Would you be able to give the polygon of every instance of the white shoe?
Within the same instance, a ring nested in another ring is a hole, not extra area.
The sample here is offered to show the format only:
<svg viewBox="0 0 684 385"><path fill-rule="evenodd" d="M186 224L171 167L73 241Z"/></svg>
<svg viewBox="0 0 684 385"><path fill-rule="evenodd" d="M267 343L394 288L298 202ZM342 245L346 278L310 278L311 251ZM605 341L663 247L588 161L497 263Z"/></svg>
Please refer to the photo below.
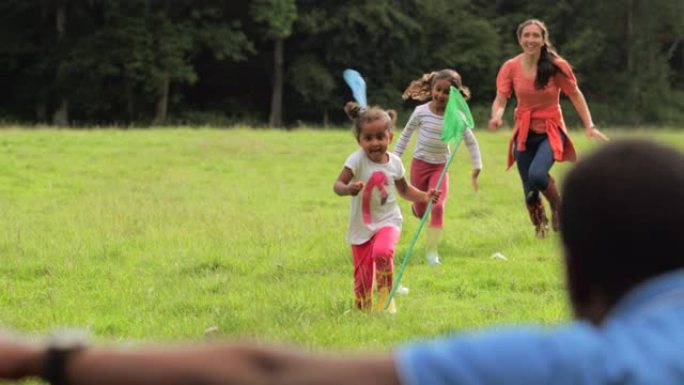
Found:
<svg viewBox="0 0 684 385"><path fill-rule="evenodd" d="M426 257L428 265L439 265L441 264L438 253L436 251L432 251L427 253L427 257Z"/></svg>
<svg viewBox="0 0 684 385"><path fill-rule="evenodd" d="M406 287L400 284L397 288L395 292L398 295L405 295L409 294L409 288Z"/></svg>

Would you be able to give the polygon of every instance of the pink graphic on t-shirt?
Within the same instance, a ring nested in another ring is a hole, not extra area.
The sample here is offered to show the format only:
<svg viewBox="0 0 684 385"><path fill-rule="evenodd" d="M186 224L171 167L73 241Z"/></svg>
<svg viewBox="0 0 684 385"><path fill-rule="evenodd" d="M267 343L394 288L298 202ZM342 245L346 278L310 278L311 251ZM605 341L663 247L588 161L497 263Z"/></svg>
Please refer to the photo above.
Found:
<svg viewBox="0 0 684 385"><path fill-rule="evenodd" d="M381 205L384 205L388 197L388 193L384 186L389 184L385 173L381 171L376 171L371 176L367 182L364 189L362 199L362 215L365 224L371 224L370 201L373 188L377 187L380 193L381 201Z"/></svg>

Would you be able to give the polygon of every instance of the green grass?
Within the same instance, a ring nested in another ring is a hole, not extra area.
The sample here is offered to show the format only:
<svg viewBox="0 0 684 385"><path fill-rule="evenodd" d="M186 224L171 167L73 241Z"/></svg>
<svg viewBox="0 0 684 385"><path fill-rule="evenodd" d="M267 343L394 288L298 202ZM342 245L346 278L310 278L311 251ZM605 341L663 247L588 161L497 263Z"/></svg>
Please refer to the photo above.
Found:
<svg viewBox="0 0 684 385"><path fill-rule="evenodd" d="M437 268L425 265L421 237L401 281L412 290L408 296L398 297L399 314L363 314L352 310L353 282L350 250L344 240L350 199L336 196L331 189L346 157L358 147L348 130L301 129L289 131L235 129L97 130L81 131L7 128L0 132L0 327L39 334L64 326L85 326L100 341L201 339L206 328L217 325L219 337L286 342L312 349L331 347L348 350L387 348L401 341L508 322L556 324L569 318L557 236L537 241L523 205L519 179L515 170L505 171L505 149L509 133L477 132L485 163L478 194L469 185L470 163L464 148L459 152L450 172L451 184L441 251L443 265ZM645 136L684 148L684 134L680 131L607 131L612 137ZM395 258L399 267L419 220L410 216L409 202L401 201L405 224ZM576 131L573 136L581 157L596 146ZM561 180L569 165L559 163L552 172ZM505 254L507 261L489 258L496 251Z"/></svg>

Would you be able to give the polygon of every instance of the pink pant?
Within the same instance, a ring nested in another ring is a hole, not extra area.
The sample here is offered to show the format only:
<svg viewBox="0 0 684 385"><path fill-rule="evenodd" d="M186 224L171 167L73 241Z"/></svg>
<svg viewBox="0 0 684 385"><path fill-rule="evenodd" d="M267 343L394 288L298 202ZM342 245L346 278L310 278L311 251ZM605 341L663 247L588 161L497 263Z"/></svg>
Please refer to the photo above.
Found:
<svg viewBox="0 0 684 385"><path fill-rule="evenodd" d="M399 230L393 227L384 227L377 231L371 239L364 243L359 245L352 245L352 251L354 263L355 295L355 305L357 309L370 310L372 305L373 286L374 276L377 276L377 284L378 290L385 288L390 289L393 282L393 257L396 245L399 239Z"/></svg>
<svg viewBox="0 0 684 385"><path fill-rule="evenodd" d="M420 190L425 191L435 187L440 176L446 164L433 164L414 158L411 160L410 174L411 172L411 184ZM441 194L438 202L433 204L431 213L430 226L439 228L443 227L444 207L448 193L449 177L447 173L440 186L439 190ZM428 205L424 203L413 203L413 212L416 217L422 218Z"/></svg>

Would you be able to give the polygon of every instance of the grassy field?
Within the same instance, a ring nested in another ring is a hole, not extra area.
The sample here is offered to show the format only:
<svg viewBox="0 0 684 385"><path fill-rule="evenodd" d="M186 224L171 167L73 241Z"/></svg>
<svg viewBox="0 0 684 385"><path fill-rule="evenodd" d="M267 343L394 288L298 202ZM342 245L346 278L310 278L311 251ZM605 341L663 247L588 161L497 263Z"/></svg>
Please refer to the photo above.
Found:
<svg viewBox="0 0 684 385"><path fill-rule="evenodd" d="M535 240L523 202L517 171L505 171L505 149L509 133L477 132L485 163L478 194L469 185L470 164L465 150L460 151L450 173L452 190L446 208L445 235L441 245L442 267L425 265L421 237L401 282L410 288L410 295L398 297L399 314L362 314L352 310L353 282L350 250L344 241L350 199L336 196L331 189L346 157L358 147L349 131L301 129L289 131L235 129L95 130L79 131L5 127L0 133L0 327L39 334L63 326L86 327L99 341L202 339L208 327L218 327L218 337L287 342L312 349L327 347L348 350L387 348L401 341L508 322L556 324L568 318L557 235L545 240ZM684 148L683 131L607 131L612 137L645 136ZM419 221L409 215L409 202L402 201L405 223L395 259L398 267ZM581 156L592 150L596 145L576 131L573 136ZM568 165L558 164L552 171L561 181ZM509 260L489 258L495 251L504 254Z"/></svg>

